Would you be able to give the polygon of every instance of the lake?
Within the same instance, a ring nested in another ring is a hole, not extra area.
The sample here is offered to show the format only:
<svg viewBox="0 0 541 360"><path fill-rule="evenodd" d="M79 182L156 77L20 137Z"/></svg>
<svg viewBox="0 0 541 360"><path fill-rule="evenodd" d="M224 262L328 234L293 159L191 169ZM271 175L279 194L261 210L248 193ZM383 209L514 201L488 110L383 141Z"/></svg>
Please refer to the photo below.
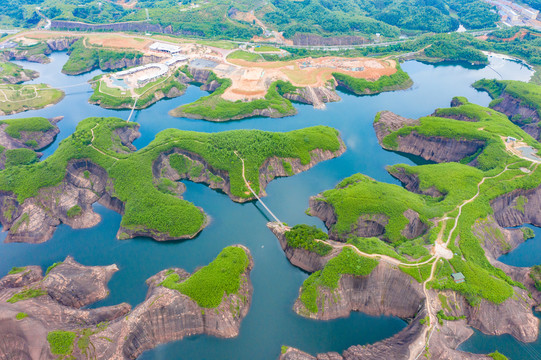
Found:
<svg viewBox="0 0 541 360"><path fill-rule="evenodd" d="M263 209L255 203L236 204L225 195L200 184L187 182L186 199L203 208L211 218L211 224L195 239L159 243L145 237L122 241L114 239L122 216L99 205L94 207L102 217L101 223L92 229L74 230L64 225L59 226L52 240L42 244L0 244L0 274L6 274L12 266L39 265L45 268L69 255L84 265L102 265L117 264L120 269L109 282L110 296L92 307L129 302L133 307L144 300L146 292L145 280L162 269L176 266L191 271L210 262L224 247L233 244L242 244L250 248L255 264L251 277L254 289L251 309L241 325L240 334L236 339L221 339L205 336L195 336L160 346L143 354L139 359L277 359L281 345L289 345L311 353L334 351L340 352L352 345L372 343L394 335L408 324L396 317L375 317L353 312L348 318L329 321L313 321L297 315L291 310L299 289L308 274L289 264L275 237L266 227L268 219ZM292 225L300 223L315 224L324 229L322 222L305 214L309 197L334 186L345 177L361 172L378 180L398 184L385 170L386 166L400 163L415 164L418 159L384 150L379 146L372 125L376 112L388 109L400 115L415 118L433 113L437 107L448 107L453 96L466 96L470 101L486 106L490 101L489 96L472 88L471 84L480 78L501 78L527 81L533 72L519 63L492 57L490 67L465 68L459 65L432 65L410 60L402 65L414 81L413 87L407 90L362 97L341 93L342 101L328 104L326 110L317 110L307 105L297 105L298 115L279 119L257 118L221 123L170 117L168 111L182 104L189 103L207 94L192 85L182 97L161 101L147 109L135 112L133 120L140 124L141 137L133 143L138 149L146 146L159 131L169 128L206 132L215 132L236 129L252 129L287 131L317 125L327 125L339 130L348 149L342 157L321 163L308 171L289 178L280 178L269 184L265 201L280 220ZM65 89L66 96L59 104L43 109L5 117L0 119L35 116L53 117L62 115L66 117L58 124L61 131L56 141L43 151L45 158L53 153L61 140L73 133L78 122L87 117L106 116L128 117L130 110L114 111L87 104L92 91L86 82L102 72L96 71L80 76L67 76L59 72L67 59L66 53L53 53L51 64L19 63L27 68L39 71L41 76L33 81ZM468 351L487 352L483 335L478 333L464 345ZM526 352L515 355L513 359L529 359ZM541 263L541 252L534 258L531 263ZM525 244L540 242L538 236ZM541 345L534 344L536 351L541 351ZM1 233L1 241L7 233Z"/></svg>

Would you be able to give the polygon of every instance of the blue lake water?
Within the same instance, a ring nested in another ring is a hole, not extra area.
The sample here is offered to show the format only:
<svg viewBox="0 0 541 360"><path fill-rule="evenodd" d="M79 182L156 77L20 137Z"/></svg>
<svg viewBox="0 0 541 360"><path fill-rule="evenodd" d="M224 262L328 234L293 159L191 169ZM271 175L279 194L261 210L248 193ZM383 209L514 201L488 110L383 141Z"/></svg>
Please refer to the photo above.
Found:
<svg viewBox="0 0 541 360"><path fill-rule="evenodd" d="M268 220L262 209L256 203L236 204L225 195L198 184L187 182L185 198L203 208L212 218L211 224L194 240L159 243L147 238L118 241L114 238L122 216L99 205L94 207L102 217L102 222L92 229L75 230L61 224L51 240L42 244L0 244L0 274L5 274L11 267L34 264L45 267L70 255L85 265L105 265L116 263L120 269L110 281L110 297L92 306L101 306L127 302L134 306L144 300L146 292L145 280L164 268L179 267L190 271L211 261L224 246L240 243L246 245L253 254L255 265L251 275L254 291L251 309L241 326L240 335L234 339L220 339L204 336L195 336L160 346L143 354L140 359L276 359L282 345L290 345L311 353L343 350L352 345L372 343L395 334L407 325L403 320L392 317L373 317L355 312L347 318L330 321L312 321L298 316L291 310L299 289L307 274L289 264L276 239L265 225ZM381 110L390 110L407 117L418 117L432 113L437 107L448 107L453 96L466 96L470 101L487 106L491 98L471 87L473 82L483 77L528 80L532 72L520 64L493 57L490 67L468 69L457 65L435 66L413 61L407 62L401 67L409 73L414 82L412 89L363 97L340 93L342 101L328 105L326 110L317 110L307 105L297 105L298 115L280 119L257 118L221 123L170 117L168 111L182 104L189 103L206 94L192 85L182 97L161 101L147 109L135 112L133 120L140 124L141 137L133 143L138 149L146 146L160 130L171 128L207 132L213 132L237 129L254 129L285 131L316 125L329 125L339 130L348 148L347 152L339 158L324 162L304 173L288 178L276 179L267 188L266 203L281 220L290 224L305 223L323 226L320 220L305 215L309 197L334 186L344 177L361 172L381 181L399 183L385 171L385 166L400 163L414 164L415 159L383 150L377 142L372 125L375 114ZM116 116L127 119L130 110L107 110L87 103L92 91L86 82L101 72L97 71L79 76L65 76L59 71L68 57L63 53L53 53L50 64L19 63L26 67L39 71L42 76L32 82L44 82L56 87L65 87L66 96L60 103L44 109L6 117L0 119L33 116L66 116L58 125L61 131L54 143L43 151L45 158L55 151L60 141L71 134L80 120L92 116ZM476 335L467 344L471 351L488 352L476 342L482 335ZM537 252L537 263L541 263L541 252ZM512 347L512 341L498 339L499 344L507 341ZM516 356L512 359L528 358Z"/></svg>

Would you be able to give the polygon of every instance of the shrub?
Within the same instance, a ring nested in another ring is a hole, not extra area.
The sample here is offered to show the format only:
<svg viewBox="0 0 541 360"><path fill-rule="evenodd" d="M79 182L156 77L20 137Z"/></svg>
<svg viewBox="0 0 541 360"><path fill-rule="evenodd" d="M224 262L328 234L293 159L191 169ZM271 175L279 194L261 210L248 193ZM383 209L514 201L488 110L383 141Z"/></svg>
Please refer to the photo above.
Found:
<svg viewBox="0 0 541 360"><path fill-rule="evenodd" d="M65 331L58 330L49 332L47 336L47 340L50 346L51 353L55 355L68 355L72 353L73 349L73 343L76 337L76 333L71 331Z"/></svg>
<svg viewBox="0 0 541 360"><path fill-rule="evenodd" d="M67 210L67 215L69 218L73 218L81 214L82 212L82 208L78 205L76 205Z"/></svg>
<svg viewBox="0 0 541 360"><path fill-rule="evenodd" d="M23 272L26 270L26 267L13 267L8 273L9 275L16 274Z"/></svg>
<svg viewBox="0 0 541 360"><path fill-rule="evenodd" d="M295 248L301 248L316 253L321 256L327 255L332 250L332 246L316 240L324 240L328 239L328 235L316 227L317 226L301 225L296 225L288 231L285 234L288 246Z"/></svg>
<svg viewBox="0 0 541 360"><path fill-rule="evenodd" d="M21 320L29 316L27 315L29 314L27 314L23 312L20 312L16 314L16 320Z"/></svg>
<svg viewBox="0 0 541 360"><path fill-rule="evenodd" d="M235 294L239 291L243 274L248 266L250 260L244 249L237 247L227 247L221 251L219 255L208 265L198 270L187 279L181 282L179 275L175 273L168 275L160 285L180 292L190 297L200 306L204 308L215 308L220 305L225 294Z"/></svg>
<svg viewBox="0 0 541 360"><path fill-rule="evenodd" d="M6 159L6 167L10 167L22 165L27 165L32 164L38 161L36 153L32 150L24 148L20 148L18 149L11 149L5 151Z"/></svg>
<svg viewBox="0 0 541 360"><path fill-rule="evenodd" d="M27 300L33 298L45 295L48 293L44 290L40 289L29 288L19 291L19 292L12 295L13 296L6 301L9 303L15 303L19 301Z"/></svg>

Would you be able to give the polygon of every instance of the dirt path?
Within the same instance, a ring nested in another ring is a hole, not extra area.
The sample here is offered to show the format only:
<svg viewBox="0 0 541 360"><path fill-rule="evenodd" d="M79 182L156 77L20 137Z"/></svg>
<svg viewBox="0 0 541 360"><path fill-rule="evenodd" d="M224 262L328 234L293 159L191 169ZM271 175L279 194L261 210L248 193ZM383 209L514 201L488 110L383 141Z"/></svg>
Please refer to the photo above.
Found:
<svg viewBox="0 0 541 360"><path fill-rule="evenodd" d="M111 158L116 160L115 161L121 160L120 159L109 154L94 146L93 143L93 142L95 138L94 133L94 129L98 126L100 125L96 124L91 130L92 137L91 142L89 145L89 146L103 155Z"/></svg>

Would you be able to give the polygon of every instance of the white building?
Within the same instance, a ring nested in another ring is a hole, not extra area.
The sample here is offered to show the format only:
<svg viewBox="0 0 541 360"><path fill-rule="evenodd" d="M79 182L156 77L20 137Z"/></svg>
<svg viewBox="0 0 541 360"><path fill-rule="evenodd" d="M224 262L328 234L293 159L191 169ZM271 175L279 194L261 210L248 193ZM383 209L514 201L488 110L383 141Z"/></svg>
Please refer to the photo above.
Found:
<svg viewBox="0 0 541 360"><path fill-rule="evenodd" d="M181 48L177 46L164 43L156 42L152 44L151 44L149 48L150 50L172 54L177 54L181 52Z"/></svg>
<svg viewBox="0 0 541 360"><path fill-rule="evenodd" d="M142 76L137 78L137 84L142 85L155 80L165 75L169 71L169 67L167 65L159 63L154 63L141 66L118 72L114 75L118 78L122 78L128 75L154 68L157 68L158 71L153 72Z"/></svg>
<svg viewBox="0 0 541 360"><path fill-rule="evenodd" d="M189 59L185 56L175 56L170 59L166 61L165 60L165 65L169 66L169 67L177 63L181 62L185 62Z"/></svg>

